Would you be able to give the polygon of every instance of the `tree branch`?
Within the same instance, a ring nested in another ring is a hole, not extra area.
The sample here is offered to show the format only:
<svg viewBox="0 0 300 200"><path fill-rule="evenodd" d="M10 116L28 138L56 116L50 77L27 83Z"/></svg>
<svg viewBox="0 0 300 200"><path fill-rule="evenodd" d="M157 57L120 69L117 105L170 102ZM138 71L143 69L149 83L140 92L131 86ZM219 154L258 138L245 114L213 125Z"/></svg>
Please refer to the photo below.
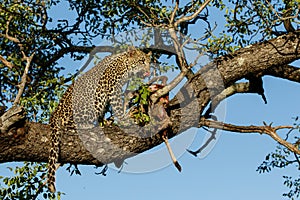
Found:
<svg viewBox="0 0 300 200"><path fill-rule="evenodd" d="M10 36L9 33L9 25L13 17L12 15L10 16L9 17L9 18L6 23L6 30L5 34L0 33L0 36L5 38L15 43L19 46L20 50L23 51L23 45L21 44L19 39L15 37Z"/></svg>
<svg viewBox="0 0 300 200"><path fill-rule="evenodd" d="M185 16L179 19L174 23L174 27L178 27L179 24L183 22L191 20L198 16L201 12L211 1L212 0L206 0L198 9L198 10L193 13L193 14L189 16Z"/></svg>
<svg viewBox="0 0 300 200"><path fill-rule="evenodd" d="M28 58L22 50L23 58L25 61L26 59L26 65L21 79L21 83L19 84L19 88L18 93L13 103L13 105L15 105L19 104L20 100L21 97L24 91L26 83L27 75L29 71L29 68L31 64L31 62L35 53L34 53L30 56Z"/></svg>
<svg viewBox="0 0 300 200"><path fill-rule="evenodd" d="M202 118L199 124L200 128L201 126L205 126L211 128L215 128L228 131L242 133L254 133L267 134L280 144L284 146L291 151L299 155L300 155L300 151L297 146L294 145L281 138L276 132L277 130L284 129L294 129L294 127L292 126L280 126L272 127L270 123L270 125L260 126L252 126L254 125L248 126L239 126L225 123L216 121L209 120L207 119Z"/></svg>
<svg viewBox="0 0 300 200"><path fill-rule="evenodd" d="M281 65L273 67L269 69L264 72L264 75L271 75L277 77L286 79L291 81L300 83L300 68L295 67L288 64L284 64L286 65Z"/></svg>
<svg viewBox="0 0 300 200"><path fill-rule="evenodd" d="M0 61L2 61L4 65L11 69L14 68L14 65L8 61L2 56L0 54Z"/></svg>
<svg viewBox="0 0 300 200"><path fill-rule="evenodd" d="M160 89L153 94L150 98L151 98L152 102L156 102L159 98L160 97L166 94L174 88L186 77L188 73L193 74L191 70L190 69L191 66L188 66L183 50L183 46L181 45L180 44L178 40L178 36L177 36L174 28L169 28L169 32L171 37L173 41L174 48L176 53L176 57L178 61L178 65L181 71L179 75L175 76L177 77L173 79L171 83L164 87L165 88Z"/></svg>
<svg viewBox="0 0 300 200"><path fill-rule="evenodd" d="M79 53L102 52L113 52L114 50L115 49L111 46L75 46L72 46L64 48L61 49L53 55L52 54L51 59L47 60L46 62L43 60L34 60L38 65L43 66L49 66L64 56L65 54L72 53L76 52Z"/></svg>
<svg viewBox="0 0 300 200"><path fill-rule="evenodd" d="M177 10L178 12L179 0L176 0L175 2L175 6L173 11L171 15L169 23L172 24L174 21L176 14Z"/></svg>
<svg viewBox="0 0 300 200"><path fill-rule="evenodd" d="M232 85L223 90L222 92L213 98L212 98L210 107L206 112L204 116L209 116L211 112L212 114L216 108L220 103L220 102L229 97L237 93L246 93L250 91L250 83L248 82L243 82L241 83L235 83Z"/></svg>

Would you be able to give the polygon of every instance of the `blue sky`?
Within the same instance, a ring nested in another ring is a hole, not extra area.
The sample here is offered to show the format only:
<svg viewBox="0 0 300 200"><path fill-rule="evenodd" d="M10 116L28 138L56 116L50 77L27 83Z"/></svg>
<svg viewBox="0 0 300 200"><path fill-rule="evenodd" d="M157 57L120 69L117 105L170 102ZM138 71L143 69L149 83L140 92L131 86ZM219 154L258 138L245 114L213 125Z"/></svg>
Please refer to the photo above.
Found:
<svg viewBox="0 0 300 200"><path fill-rule="evenodd" d="M82 176L70 176L63 166L59 169L57 175L57 189L67 194L61 198L67 200L98 199L120 199L141 200L166 199L179 200L186 199L225 200L282 199L282 193L289 191L283 184L282 175L299 176L295 168L280 170L275 169L271 173L259 174L256 170L267 154L275 149L277 144L268 136L257 134L244 134L225 132L220 132L217 142L210 152L202 159L196 158L186 153L179 157L179 161L182 166L183 170L180 174L171 163L168 156L161 157L157 159L146 156L142 163L135 164L135 158L126 160L128 166L139 168L140 172L144 170L143 166L154 164L163 157L169 163L163 168L146 173L128 173L124 171L120 173L110 167L107 177L95 175L96 170L91 166L79 166ZM241 125L262 125L264 121L268 123L272 122L276 125L289 125L293 123L292 117L298 116L300 112L299 104L300 100L299 89L299 84L295 84L288 81L270 77L264 77L264 86L268 103L264 104L260 96L253 94L242 94L231 97L226 101L226 114L225 121ZM201 145L205 132L201 130L193 130L180 136L191 139L192 144L183 148L195 149ZM5 175L9 172L5 167L12 164L0 164L1 175ZM171 145L175 147L181 138L171 139ZM166 146L162 144L155 150L164 150ZM190 137L196 133L195 139Z"/></svg>

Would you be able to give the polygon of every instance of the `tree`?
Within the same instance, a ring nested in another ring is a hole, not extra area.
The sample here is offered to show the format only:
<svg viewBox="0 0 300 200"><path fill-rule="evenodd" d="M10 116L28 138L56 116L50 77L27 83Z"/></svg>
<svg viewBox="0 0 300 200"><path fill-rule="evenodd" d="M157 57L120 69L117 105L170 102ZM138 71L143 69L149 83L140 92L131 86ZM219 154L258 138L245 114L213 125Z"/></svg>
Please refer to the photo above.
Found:
<svg viewBox="0 0 300 200"><path fill-rule="evenodd" d="M76 16L72 19L63 18L57 20L49 14L52 8L63 2L57 1L27 1L5 0L1 6L1 38L0 62L1 77L0 93L1 105L0 131L1 141L0 162L24 161L37 162L47 162L48 150L49 127L45 123L67 85L78 75L80 71L69 76L61 75L66 70L58 64L64 56L68 56L75 61L83 59L86 54L90 54L86 66L98 52L114 52L114 48L110 46L95 46L95 39L101 38L114 40L117 34L136 28L153 29L153 44L146 45L147 49L152 51L158 63L168 69L173 58L176 62L178 74L169 84L156 92L151 97L152 103L173 89L183 78L187 82L175 97L170 100L168 107L171 124L166 130L169 138L175 137L191 127L202 127L211 128L211 141L217 129L242 133L255 133L266 134L279 143L279 152L270 154L259 168L262 172L269 171L271 167L280 167L299 162L298 156L300 152L298 147L299 139L295 133L298 124L274 126L265 122L263 126L235 125L219 121L214 115L215 108L227 97L240 93L257 93L266 102L262 77L269 75L299 83L299 68L290 64L299 59L299 32L296 27L298 22L299 1L244 1L240 0L224 2L212 0L184 2L144 1L140 2L130 1L63 1ZM141 138L126 134L116 126L104 126L105 135L118 147L105 154L101 159L104 163L95 158L86 148L76 133L69 132L63 135L60 156L60 163L83 164L102 166L115 160L127 158L143 152L165 142L158 132L151 137ZM189 60L185 53L187 47L199 55L208 55L212 61L199 69L195 68L196 60ZM213 9L217 9L226 21L225 30L218 32L211 19ZM287 195L291 197L299 195L299 181L287 177L286 184L290 187L295 186L295 190ZM44 173L42 168L38 170L43 174L35 180L38 185L33 188L36 192L35 197L46 190L42 189ZM282 129L288 129L287 138L281 137L277 132ZM100 141L95 148L100 149L106 148L105 141ZM195 156L201 152L202 148L197 151L189 151ZM204 26L205 27L194 32L190 29ZM291 155L295 158L287 162L287 155ZM116 153L120 147L128 150ZM162 60L164 56L169 63L164 64ZM198 115L186 115L183 113L194 113ZM184 101L179 98L184 93ZM185 91L193 91L187 95ZM244 78L248 81L241 82ZM167 33L168 37L163 36Z"/></svg>

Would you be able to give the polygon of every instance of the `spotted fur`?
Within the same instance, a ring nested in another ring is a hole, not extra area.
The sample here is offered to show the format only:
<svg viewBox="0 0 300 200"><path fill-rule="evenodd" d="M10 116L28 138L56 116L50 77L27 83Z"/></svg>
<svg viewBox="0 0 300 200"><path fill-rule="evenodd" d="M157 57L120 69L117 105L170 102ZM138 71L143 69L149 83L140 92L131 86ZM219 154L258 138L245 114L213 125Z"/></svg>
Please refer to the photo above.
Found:
<svg viewBox="0 0 300 200"><path fill-rule="evenodd" d="M55 178L56 164L59 158L60 144L60 136L64 131L71 130L75 131L79 128L90 128L103 119L104 115L107 110L108 105L112 106L114 116L120 120L122 120L123 114L122 101L119 96L123 85L130 75L143 71L149 73L150 67L150 54L146 54L140 50L136 49L132 49L126 52L106 57L98 64L83 75L69 87L61 99L58 106L51 116L50 118L51 138L51 147L49 156L48 171L48 187L51 192L55 192Z"/></svg>

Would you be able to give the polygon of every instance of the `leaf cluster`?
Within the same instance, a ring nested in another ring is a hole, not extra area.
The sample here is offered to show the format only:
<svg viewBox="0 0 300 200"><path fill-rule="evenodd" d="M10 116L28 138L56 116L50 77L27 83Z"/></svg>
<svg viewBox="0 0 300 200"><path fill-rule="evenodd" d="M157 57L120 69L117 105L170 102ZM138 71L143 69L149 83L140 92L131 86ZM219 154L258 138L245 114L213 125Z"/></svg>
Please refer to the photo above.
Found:
<svg viewBox="0 0 300 200"><path fill-rule="evenodd" d="M285 19L286 14L289 13L289 17L291 17L292 22L296 22L299 20L299 16L295 15L299 12L299 0L286 1L276 0L271 1L267 0L253 0L249 1L241 0L228 0L233 5L226 8L225 15L227 23L226 28L228 33L232 34L233 39L235 44L239 45L241 47L246 46L256 41L260 41L272 38L281 34L285 32L283 28L283 23Z"/></svg>
<svg viewBox="0 0 300 200"><path fill-rule="evenodd" d="M1 178L4 185L0 187L0 198L4 200L13 200L32 199L32 200L36 199L40 196L42 196L46 199L59 199L63 193L59 192L55 194L48 192L45 182L46 178L46 164L42 164L27 162L25 162L23 167L16 167L14 168L8 167L9 171L10 171L15 175L10 177Z"/></svg>
<svg viewBox="0 0 300 200"><path fill-rule="evenodd" d="M286 180L284 180L284 185L290 189L291 190L287 193L285 193L282 195L291 199L299 198L300 194L300 178L294 178L290 176L284 176L282 177Z"/></svg>
<svg viewBox="0 0 300 200"><path fill-rule="evenodd" d="M274 152L269 153L265 158L265 159L262 163L256 170L260 173L266 173L270 172L274 169L281 169L289 167L295 167L298 172L300 169L300 162L299 155L295 154L290 151L285 147L281 146L277 146ZM300 195L300 178L297 178L285 175L286 176L283 176L284 181L283 183L286 187L290 189L289 192L283 194L283 196L293 199L294 199L294 197L298 198ZM299 132L299 117L294 118L295 122L294 123L296 134L293 134L293 131L289 131L286 135L286 140L289 140L291 137L295 142L294 143L299 146L299 139L300 139L297 135Z"/></svg>

